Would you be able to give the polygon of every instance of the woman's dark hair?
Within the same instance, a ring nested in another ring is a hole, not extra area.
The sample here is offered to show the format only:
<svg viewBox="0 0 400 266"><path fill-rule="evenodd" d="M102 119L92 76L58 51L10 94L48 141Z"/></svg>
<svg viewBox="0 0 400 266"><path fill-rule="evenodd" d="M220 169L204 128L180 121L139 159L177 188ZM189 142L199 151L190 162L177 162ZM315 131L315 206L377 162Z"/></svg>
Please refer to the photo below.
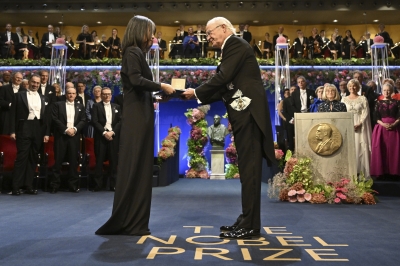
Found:
<svg viewBox="0 0 400 266"><path fill-rule="evenodd" d="M118 36L118 29L116 28L112 28L112 30L111 34L112 36L112 32L115 30L117 33Z"/></svg>
<svg viewBox="0 0 400 266"><path fill-rule="evenodd" d="M123 54L128 47L132 46L140 48L143 52L147 52L148 48L148 42L156 32L156 28L154 22L148 18L143 16L136 15L129 21L126 29L122 43L122 52Z"/></svg>

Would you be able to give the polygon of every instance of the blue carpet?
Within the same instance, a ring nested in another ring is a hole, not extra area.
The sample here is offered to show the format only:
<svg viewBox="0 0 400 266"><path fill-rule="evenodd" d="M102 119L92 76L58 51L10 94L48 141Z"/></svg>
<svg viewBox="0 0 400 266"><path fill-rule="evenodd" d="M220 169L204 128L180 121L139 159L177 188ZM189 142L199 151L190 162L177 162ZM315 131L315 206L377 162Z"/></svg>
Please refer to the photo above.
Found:
<svg viewBox="0 0 400 266"><path fill-rule="evenodd" d="M398 231L400 227L400 198L380 197L380 203L374 206L358 205L323 205L283 203L267 198L267 185L263 183L262 204L262 239L258 241L244 241L222 240L218 238L219 226L231 224L240 212L240 184L238 180L197 180L181 179L169 186L154 188L150 226L153 238L147 238L124 236L112 236L104 237L94 235L95 230L109 218L113 199L113 192L95 192L82 191L78 194L61 192L54 195L42 192L37 196L23 195L18 197L0 194L0 265L181 265L308 265L398 265L397 253L399 244ZM203 226L197 232L194 226Z"/></svg>

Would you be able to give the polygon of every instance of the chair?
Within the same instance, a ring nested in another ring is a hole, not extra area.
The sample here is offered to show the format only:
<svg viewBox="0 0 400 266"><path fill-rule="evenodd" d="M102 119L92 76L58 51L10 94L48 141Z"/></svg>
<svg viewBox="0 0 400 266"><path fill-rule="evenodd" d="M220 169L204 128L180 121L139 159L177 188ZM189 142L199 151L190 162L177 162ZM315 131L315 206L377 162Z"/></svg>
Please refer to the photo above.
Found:
<svg viewBox="0 0 400 266"><path fill-rule="evenodd" d="M3 188L3 177L5 173L10 173L12 172L14 168L14 164L16 159L17 151L15 140L12 140L9 135L0 135L0 194Z"/></svg>
<svg viewBox="0 0 400 266"><path fill-rule="evenodd" d="M55 163L54 148L54 137L50 136L48 142L44 144L44 154L41 167L42 169L41 173L42 172L45 179L45 190L46 192L47 188L49 173L51 173L51 170ZM78 166L77 167L78 174L79 180L78 188L80 188L80 180L82 176L82 154L79 152L77 155ZM64 172L69 165L70 164L66 161L62 163L62 172L63 170Z"/></svg>
<svg viewBox="0 0 400 266"><path fill-rule="evenodd" d="M91 138L88 137L84 138L84 146L85 148L83 162L84 162L83 169L84 169L83 176L87 177L88 188L89 190L90 180L90 174L94 174L96 165L96 159L94 149L94 138ZM103 171L107 171L109 166L109 162L108 160L103 163Z"/></svg>

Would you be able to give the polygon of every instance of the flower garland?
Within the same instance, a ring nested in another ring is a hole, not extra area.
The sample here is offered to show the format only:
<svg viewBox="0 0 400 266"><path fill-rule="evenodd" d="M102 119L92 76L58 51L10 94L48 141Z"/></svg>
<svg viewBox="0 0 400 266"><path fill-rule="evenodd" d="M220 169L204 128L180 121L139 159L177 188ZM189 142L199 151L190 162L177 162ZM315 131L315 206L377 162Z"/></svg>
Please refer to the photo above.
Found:
<svg viewBox="0 0 400 266"><path fill-rule="evenodd" d="M175 155L174 149L179 139L179 137L181 133L181 129L177 126L168 129L168 134L165 138L161 143L161 148L158 153L158 164L160 165L169 158Z"/></svg>
<svg viewBox="0 0 400 266"><path fill-rule="evenodd" d="M184 115L187 117L187 122L191 127L190 136L187 142L188 150L188 154L187 152L189 170L187 170L185 176L188 178L209 178L208 167L208 163L205 156L204 148L208 141L207 132L207 128L208 124L206 120L205 121L205 116L210 108L210 105L204 105L197 108L189 109L187 111Z"/></svg>
<svg viewBox="0 0 400 266"><path fill-rule="evenodd" d="M371 179L366 180L364 176L349 178L342 177L339 182L331 182L329 181L324 184L313 184L313 172L311 166L311 159L306 157L302 158L297 158L288 150L284 159L286 163L284 170L274 176L272 180L269 180L268 195L271 198L276 198L282 201L297 202L326 203L333 203L338 204L342 203L367 204L376 204L376 200L374 195L376 191L372 190L373 180Z"/></svg>
<svg viewBox="0 0 400 266"><path fill-rule="evenodd" d="M234 141L233 131L230 122L228 122L228 130L231 136L231 142L228 146L225 151L226 155L226 160L227 164L225 166L225 175L226 179L239 178L240 178L238 163L238 159L236 147ZM227 114L222 117L227 118Z"/></svg>

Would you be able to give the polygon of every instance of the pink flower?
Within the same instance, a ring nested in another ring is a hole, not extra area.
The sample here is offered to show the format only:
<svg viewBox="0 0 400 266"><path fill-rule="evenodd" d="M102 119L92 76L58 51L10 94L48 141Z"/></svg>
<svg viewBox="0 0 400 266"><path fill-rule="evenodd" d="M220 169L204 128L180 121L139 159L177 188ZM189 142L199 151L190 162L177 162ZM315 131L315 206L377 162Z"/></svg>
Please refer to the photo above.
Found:
<svg viewBox="0 0 400 266"><path fill-rule="evenodd" d="M292 203L297 202L297 196L295 195L293 196L289 196L289 202L291 202Z"/></svg>
<svg viewBox="0 0 400 266"><path fill-rule="evenodd" d="M289 198L291 196L295 196L297 194L296 190L293 189L289 191L288 194Z"/></svg>
<svg viewBox="0 0 400 266"><path fill-rule="evenodd" d="M310 201L312 197L313 196L309 193L305 193L304 196L305 200Z"/></svg>
<svg viewBox="0 0 400 266"><path fill-rule="evenodd" d="M384 38L383 37L378 35L379 36L375 36L373 40L375 44L376 43L383 43L384 42Z"/></svg>
<svg viewBox="0 0 400 266"><path fill-rule="evenodd" d="M286 43L286 38L282 36L281 36L277 38L276 43L277 43L281 44Z"/></svg>
<svg viewBox="0 0 400 266"><path fill-rule="evenodd" d="M306 192L304 191L306 190L303 189L296 191L297 194L300 195L298 194L302 195Z"/></svg>
<svg viewBox="0 0 400 266"><path fill-rule="evenodd" d="M297 201L303 203L301 202L305 202L305 199L303 194L298 194L297 197Z"/></svg>
<svg viewBox="0 0 400 266"><path fill-rule="evenodd" d="M278 149L275 149L275 157L277 160L281 160L284 154L282 150Z"/></svg>
<svg viewBox="0 0 400 266"><path fill-rule="evenodd" d="M335 198L334 202L336 203L340 203L341 202L340 198Z"/></svg>

